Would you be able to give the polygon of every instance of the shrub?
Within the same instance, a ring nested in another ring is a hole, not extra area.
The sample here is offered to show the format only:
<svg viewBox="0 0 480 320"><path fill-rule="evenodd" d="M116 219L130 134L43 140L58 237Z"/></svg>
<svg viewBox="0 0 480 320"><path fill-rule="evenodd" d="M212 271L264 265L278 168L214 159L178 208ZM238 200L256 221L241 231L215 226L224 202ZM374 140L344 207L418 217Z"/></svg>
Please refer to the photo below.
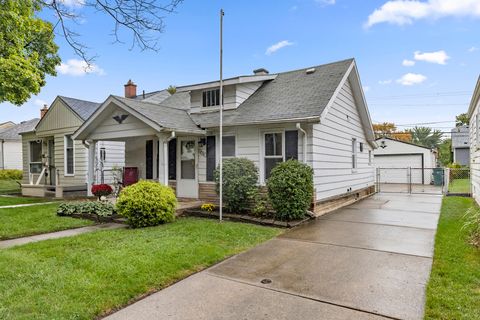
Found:
<svg viewBox="0 0 480 320"><path fill-rule="evenodd" d="M307 165L294 160L289 160L279 164L272 169L270 177L267 181L268 194L273 208L274 208L276 218L283 220L291 220L303 218L311 203L313 191L313 169Z"/></svg>
<svg viewBox="0 0 480 320"><path fill-rule="evenodd" d="M175 216L177 200L173 190L169 187L156 182L142 180L142 181L124 188L120 193L117 203L117 210L119 214L127 218L127 222L134 228L152 226L173 221Z"/></svg>
<svg viewBox="0 0 480 320"><path fill-rule="evenodd" d="M103 196L107 196L111 194L113 191L112 187L110 185L106 184L98 184L96 185L92 185L91 190L92 194L93 194L99 198Z"/></svg>
<svg viewBox="0 0 480 320"><path fill-rule="evenodd" d="M91 201L85 202L76 202L64 203L60 204L57 210L57 215L62 216L70 216L73 214L85 214L96 215L102 217L107 217L113 215L114 211L114 206L110 203L97 202Z"/></svg>
<svg viewBox="0 0 480 320"><path fill-rule="evenodd" d="M23 173L22 170L12 169L3 169L5 170L0 170L0 180L21 180L22 178Z"/></svg>
<svg viewBox="0 0 480 320"><path fill-rule="evenodd" d="M240 212L244 211L249 207L250 201L255 192L258 178L258 171L254 163L250 160L243 158L232 158L223 161L223 198L227 211L232 212ZM216 189L219 193L219 167L215 172Z"/></svg>
<svg viewBox="0 0 480 320"><path fill-rule="evenodd" d="M255 216L260 217L264 217L269 216L269 207L271 206L269 203L268 195L258 192L257 192L254 198L254 204L252 210L252 214Z"/></svg>
<svg viewBox="0 0 480 320"><path fill-rule="evenodd" d="M468 229L470 233L470 240L471 244L477 247L480 247L480 208L476 207L471 207L466 212L464 217L466 220L463 227L464 228Z"/></svg>

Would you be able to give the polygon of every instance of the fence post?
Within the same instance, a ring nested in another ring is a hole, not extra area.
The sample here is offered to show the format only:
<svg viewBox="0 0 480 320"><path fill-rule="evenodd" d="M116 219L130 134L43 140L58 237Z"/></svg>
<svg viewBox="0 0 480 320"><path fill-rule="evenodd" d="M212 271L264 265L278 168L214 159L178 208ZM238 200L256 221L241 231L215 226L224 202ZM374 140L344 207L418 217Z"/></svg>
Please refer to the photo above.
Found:
<svg viewBox="0 0 480 320"><path fill-rule="evenodd" d="M448 194L448 190L450 181L450 168L445 168L444 171L444 187L443 194Z"/></svg>

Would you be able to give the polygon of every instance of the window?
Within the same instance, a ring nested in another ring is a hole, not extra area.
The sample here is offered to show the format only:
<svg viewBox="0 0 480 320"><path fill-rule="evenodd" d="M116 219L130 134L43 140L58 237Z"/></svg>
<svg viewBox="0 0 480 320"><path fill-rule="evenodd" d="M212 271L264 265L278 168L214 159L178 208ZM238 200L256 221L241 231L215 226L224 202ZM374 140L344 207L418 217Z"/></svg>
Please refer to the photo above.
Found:
<svg viewBox="0 0 480 320"><path fill-rule="evenodd" d="M205 107L216 106L220 105L220 89L212 89L214 90L209 90L203 91L202 102L202 106Z"/></svg>
<svg viewBox="0 0 480 320"><path fill-rule="evenodd" d="M354 138L352 138L352 169L356 169L357 167L357 140Z"/></svg>
<svg viewBox="0 0 480 320"><path fill-rule="evenodd" d="M30 141L29 145L30 147L30 161L29 165L30 169L30 173L38 174L41 173L42 169L42 142L38 140L39 141Z"/></svg>
<svg viewBox="0 0 480 320"><path fill-rule="evenodd" d="M101 149L100 147L100 159L102 163L104 163L106 159L106 150L103 146Z"/></svg>
<svg viewBox="0 0 480 320"><path fill-rule="evenodd" d="M65 175L74 175L74 142L70 135L66 135L64 140L65 144L64 154L65 160Z"/></svg>
<svg viewBox="0 0 480 320"><path fill-rule="evenodd" d="M360 152L363 152L364 146L365 145L361 142L360 141L359 146Z"/></svg>
<svg viewBox="0 0 480 320"><path fill-rule="evenodd" d="M368 152L368 163L371 167L372 163L372 152L370 149Z"/></svg>
<svg viewBox="0 0 480 320"><path fill-rule="evenodd" d="M265 179L268 179L271 171L278 163L283 162L283 133L266 133L264 136L265 167L264 165L265 171Z"/></svg>
<svg viewBox="0 0 480 320"><path fill-rule="evenodd" d="M236 151L235 153L236 147L236 140L235 136L223 136L222 141L222 150L223 158L231 158L236 156Z"/></svg>

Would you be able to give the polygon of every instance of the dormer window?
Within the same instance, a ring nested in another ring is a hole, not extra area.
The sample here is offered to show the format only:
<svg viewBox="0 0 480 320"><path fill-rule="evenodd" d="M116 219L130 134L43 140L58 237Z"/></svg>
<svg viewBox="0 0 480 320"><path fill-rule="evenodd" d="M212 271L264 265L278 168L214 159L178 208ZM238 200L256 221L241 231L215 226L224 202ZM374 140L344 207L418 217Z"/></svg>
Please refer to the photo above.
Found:
<svg viewBox="0 0 480 320"><path fill-rule="evenodd" d="M203 91L203 100L202 106L204 107L219 106L220 104L220 89L218 88L216 89Z"/></svg>

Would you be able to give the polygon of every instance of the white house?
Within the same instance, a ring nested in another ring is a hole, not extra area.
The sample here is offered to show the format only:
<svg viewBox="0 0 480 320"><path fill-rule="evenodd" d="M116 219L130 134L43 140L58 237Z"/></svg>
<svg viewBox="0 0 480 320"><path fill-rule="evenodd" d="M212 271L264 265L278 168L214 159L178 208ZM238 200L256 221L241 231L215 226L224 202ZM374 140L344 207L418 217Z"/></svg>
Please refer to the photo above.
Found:
<svg viewBox="0 0 480 320"><path fill-rule="evenodd" d="M468 109L469 125L470 158L470 173L472 188L472 195L476 201L476 202L480 204L480 76L476 84L470 104Z"/></svg>
<svg viewBox="0 0 480 320"><path fill-rule="evenodd" d="M385 169L390 170L381 170L381 182L388 183L407 183L407 169L411 167L411 182L417 184L430 184L432 181L431 173L433 168L437 167L437 154L436 150L415 144L386 137L383 137L376 140L378 148L374 150L374 163L376 168Z"/></svg>
<svg viewBox="0 0 480 320"><path fill-rule="evenodd" d="M340 202L374 192L374 172L372 162L372 151L375 146L374 135L355 61L351 59L292 71L273 74L264 69L255 70L252 75L240 76L224 80L224 117L223 158L244 157L253 161L260 170L259 184L263 185L276 164L291 158L307 163L314 168L315 200L318 204L336 200ZM136 86L130 81L125 86L125 97L109 96L93 114L79 128L72 136L79 143L85 143L93 154L96 146L103 141L120 141L125 143L125 166L135 170L139 178L159 180L176 188L177 197L184 198L216 199L213 172L219 162L219 80L179 87L172 95L165 90L141 95L136 95ZM89 162L89 184L95 183L94 164Z"/></svg>
<svg viewBox="0 0 480 320"><path fill-rule="evenodd" d="M0 169L13 169L22 170L23 167L22 162L22 142L20 132L32 130L38 122L40 120L38 118L26 121L24 121L18 124L14 124L1 131L0 132Z"/></svg>
<svg viewBox="0 0 480 320"><path fill-rule="evenodd" d="M32 196L52 196L61 197L87 193L87 171L88 159L87 146L80 141L74 141L71 136L100 105L99 103L65 97L58 96L47 110L46 106L41 111L41 118L36 125L28 130L21 131L22 139L23 169L22 194ZM103 141L97 145L91 160L93 164L92 170L98 182L112 183L112 167L124 167L124 142Z"/></svg>

